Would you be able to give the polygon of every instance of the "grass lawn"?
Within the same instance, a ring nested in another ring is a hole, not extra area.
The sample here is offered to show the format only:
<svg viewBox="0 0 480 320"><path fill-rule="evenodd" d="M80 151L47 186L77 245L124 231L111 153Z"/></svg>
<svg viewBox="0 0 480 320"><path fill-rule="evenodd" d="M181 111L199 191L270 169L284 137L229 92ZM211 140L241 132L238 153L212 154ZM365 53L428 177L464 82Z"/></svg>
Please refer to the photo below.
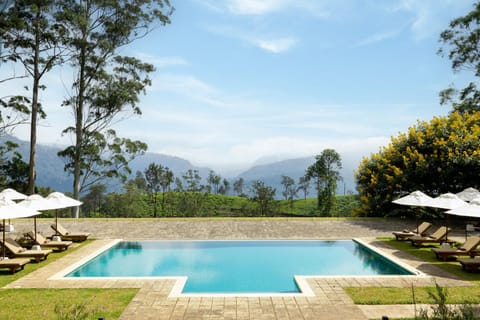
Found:
<svg viewBox="0 0 480 320"><path fill-rule="evenodd" d="M391 246L408 253L436 266L463 279L471 282L474 285L470 287L447 287L447 303L459 303L457 304L471 303L480 304L480 274L467 272L463 271L459 263L452 260L446 262L436 259L434 254L431 251L431 247L426 247L420 248L412 246L410 242L406 241L397 241L392 238L379 238ZM412 293L412 288L374 287L350 287L345 289L356 304L409 304L413 303L413 296L414 294L416 303L433 303L427 292L436 290L433 283L431 287L414 287Z"/></svg>
<svg viewBox="0 0 480 320"><path fill-rule="evenodd" d="M121 314L128 304L138 291L138 289L0 289L0 319L23 319L27 320L48 319L67 319L66 314L72 315L77 314L76 319L97 319L100 317L107 319L118 319ZM55 252L49 255L47 260L39 263L28 263L23 270L12 275L6 270L0 270L0 288L74 251L92 241L88 240L76 247L72 247L65 251L61 252ZM82 318L78 315L82 313L86 314L86 317Z"/></svg>

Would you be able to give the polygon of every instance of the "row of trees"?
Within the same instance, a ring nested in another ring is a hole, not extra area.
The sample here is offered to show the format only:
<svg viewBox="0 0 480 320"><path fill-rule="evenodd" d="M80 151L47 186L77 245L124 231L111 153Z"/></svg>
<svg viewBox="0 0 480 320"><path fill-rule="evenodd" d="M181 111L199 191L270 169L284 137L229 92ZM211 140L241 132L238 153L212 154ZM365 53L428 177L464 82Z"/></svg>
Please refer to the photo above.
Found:
<svg viewBox="0 0 480 320"><path fill-rule="evenodd" d="M152 162L143 172L137 172L135 178L130 180L125 184L124 193L135 194L143 194L147 196L148 202L152 208L154 217L167 214L172 211L179 212L185 212L189 215L195 215L202 210L210 194L227 195L230 191L230 182L211 170L208 176L204 181L198 171L190 169L179 177L175 176L169 168ZM318 192L317 215L330 216L334 208L334 201L337 182L340 178L338 170L341 166L340 156L333 150L327 149L316 157L316 162L306 170L306 174L299 179L299 185L295 184L294 179L285 175L281 177L281 182L284 188L282 194L292 208L299 190L303 191L305 200L308 193L310 181L314 179ZM276 189L259 180L251 182L247 187L243 177L233 182L233 192L238 196L249 199L252 203L256 204L257 215L266 216L275 214L276 200L275 201ZM105 185L95 185L90 188L90 192L82 199L85 203L84 209L90 212L102 207L103 200L107 199Z"/></svg>
<svg viewBox="0 0 480 320"><path fill-rule="evenodd" d="M47 74L61 67L63 71L71 71L72 82L65 85L66 93L63 101L58 101L58 105L67 108L68 112L73 114L72 124L62 132L72 136L73 144L58 154L65 160L65 171L73 175L73 196L78 199L83 190L105 178L114 177L125 179L129 172L128 163L135 157L144 153L147 147L143 142L118 137L111 125L131 114L138 115L142 113L138 105L139 97L151 83L149 76L155 67L136 58L118 54L119 49L146 35L156 26L168 24L173 10L168 0L128 0L110 1L88 0L58 0L28 1L5 1L0 12L0 31L3 48L0 59L3 74L7 74L6 67L10 67L12 74L0 80L2 86L11 81L30 81L30 85L25 87L30 91L27 95L20 92L0 97L0 135L30 119L30 146L28 184L25 192L33 195L35 186L37 122L47 116L39 98L41 90L59 90L46 87L44 80ZM19 75L14 71L21 65L23 72Z"/></svg>
<svg viewBox="0 0 480 320"><path fill-rule="evenodd" d="M448 88L440 93L440 104L451 104L452 110L446 117L435 117L429 121L419 121L404 133L392 138L389 145L362 161L356 173L356 177L361 205L355 213L359 215L382 216L396 212L390 201L416 190L421 190L433 196L448 192L457 192L469 187L480 188L480 91L477 84L480 73L480 37L480 2L476 1L470 13L451 22L449 28L440 34L440 40L444 46L438 51L442 56L446 56L451 60L453 72L465 70L473 71L474 79L464 89Z"/></svg>

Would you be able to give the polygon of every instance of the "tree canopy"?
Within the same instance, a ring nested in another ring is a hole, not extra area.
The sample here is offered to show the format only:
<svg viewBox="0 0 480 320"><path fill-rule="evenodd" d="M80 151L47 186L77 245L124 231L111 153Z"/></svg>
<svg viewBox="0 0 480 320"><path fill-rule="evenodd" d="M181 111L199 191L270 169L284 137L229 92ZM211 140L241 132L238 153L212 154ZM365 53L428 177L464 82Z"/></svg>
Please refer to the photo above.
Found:
<svg viewBox="0 0 480 320"><path fill-rule="evenodd" d="M472 71L477 80L480 75L480 2L476 1L473 6L473 10L464 16L458 18L451 21L448 29L442 32L440 36L440 40L444 46L439 50L439 54L443 56L445 55L450 59L452 68L454 72L459 72L465 70ZM441 104L452 104L453 110L461 113L475 111L480 111L480 91L475 80L462 89L456 89L453 86L440 92Z"/></svg>
<svg viewBox="0 0 480 320"><path fill-rule="evenodd" d="M447 192L457 192L469 187L480 187L480 112L465 113L453 112L449 116L435 117L429 121L418 121L416 125L409 128L407 133L401 133L396 137L392 137L390 144L371 156L363 159L355 175L360 196L361 205L355 214L370 216L382 216L387 214L395 208L390 201L412 191L420 190L430 195L434 196Z"/></svg>

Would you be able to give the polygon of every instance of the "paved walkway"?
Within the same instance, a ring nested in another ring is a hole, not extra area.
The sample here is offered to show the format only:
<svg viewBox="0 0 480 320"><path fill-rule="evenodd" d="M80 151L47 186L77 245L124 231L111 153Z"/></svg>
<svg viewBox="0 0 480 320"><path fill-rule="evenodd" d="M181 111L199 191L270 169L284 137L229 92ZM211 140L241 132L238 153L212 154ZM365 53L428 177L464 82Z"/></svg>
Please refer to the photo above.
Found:
<svg viewBox="0 0 480 320"><path fill-rule="evenodd" d="M402 222L381 220L349 220L281 219L275 220L243 219L169 219L153 221L114 220L110 221L103 220L62 221L62 225L72 230L89 231L98 240L8 285L7 288L85 288L89 287L110 288L139 288L139 291L123 313L120 319L168 319L172 320L205 319L343 319L362 319L381 318L383 314L392 317L413 317L414 309L412 305L378 306L356 306L342 288L351 286L392 287L431 286L434 278L441 286L469 286L470 284L402 252L399 252L374 239L378 236L390 236L393 230L399 230L409 226ZM311 278L307 280L315 295L314 297L189 297L170 298L169 294L175 282L174 280L71 280L61 279L51 281L51 277L67 267L107 245L115 238L132 239L335 239L358 238L381 251L385 254L422 271L427 276L387 277L325 277ZM17 231L27 231L32 226L30 221L14 223ZM40 221L38 227L40 231L50 234L48 221ZM457 235L461 241L461 233Z"/></svg>

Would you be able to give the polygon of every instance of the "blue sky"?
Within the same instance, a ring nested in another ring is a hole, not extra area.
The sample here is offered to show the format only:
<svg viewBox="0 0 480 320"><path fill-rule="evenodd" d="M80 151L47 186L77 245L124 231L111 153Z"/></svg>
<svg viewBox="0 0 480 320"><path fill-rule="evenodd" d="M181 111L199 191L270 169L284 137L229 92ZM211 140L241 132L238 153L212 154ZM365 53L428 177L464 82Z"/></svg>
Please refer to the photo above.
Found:
<svg viewBox="0 0 480 320"><path fill-rule="evenodd" d="M118 135L147 141L150 151L183 157L198 165L206 165L223 174L248 167L253 162L316 155L326 148L335 148L343 157L344 162L356 167L361 158L377 151L394 136L421 120L430 120L433 116L448 114L449 107L439 105L438 92L452 84L460 86L468 75L453 74L448 60L437 55L439 35L452 19L469 12L474 1L456 0L184 0L171 2L175 8L171 25L157 29L146 37L122 49L122 53L136 56L155 65L157 70L152 76L153 84L141 101L143 116L130 118L116 125ZM69 76L57 71L47 79L48 90L41 96L49 116L39 130L38 142L65 143L67 138L60 135L61 130L73 122L72 115L59 107L63 95L61 81ZM15 135L28 139L28 128L20 128Z"/></svg>

